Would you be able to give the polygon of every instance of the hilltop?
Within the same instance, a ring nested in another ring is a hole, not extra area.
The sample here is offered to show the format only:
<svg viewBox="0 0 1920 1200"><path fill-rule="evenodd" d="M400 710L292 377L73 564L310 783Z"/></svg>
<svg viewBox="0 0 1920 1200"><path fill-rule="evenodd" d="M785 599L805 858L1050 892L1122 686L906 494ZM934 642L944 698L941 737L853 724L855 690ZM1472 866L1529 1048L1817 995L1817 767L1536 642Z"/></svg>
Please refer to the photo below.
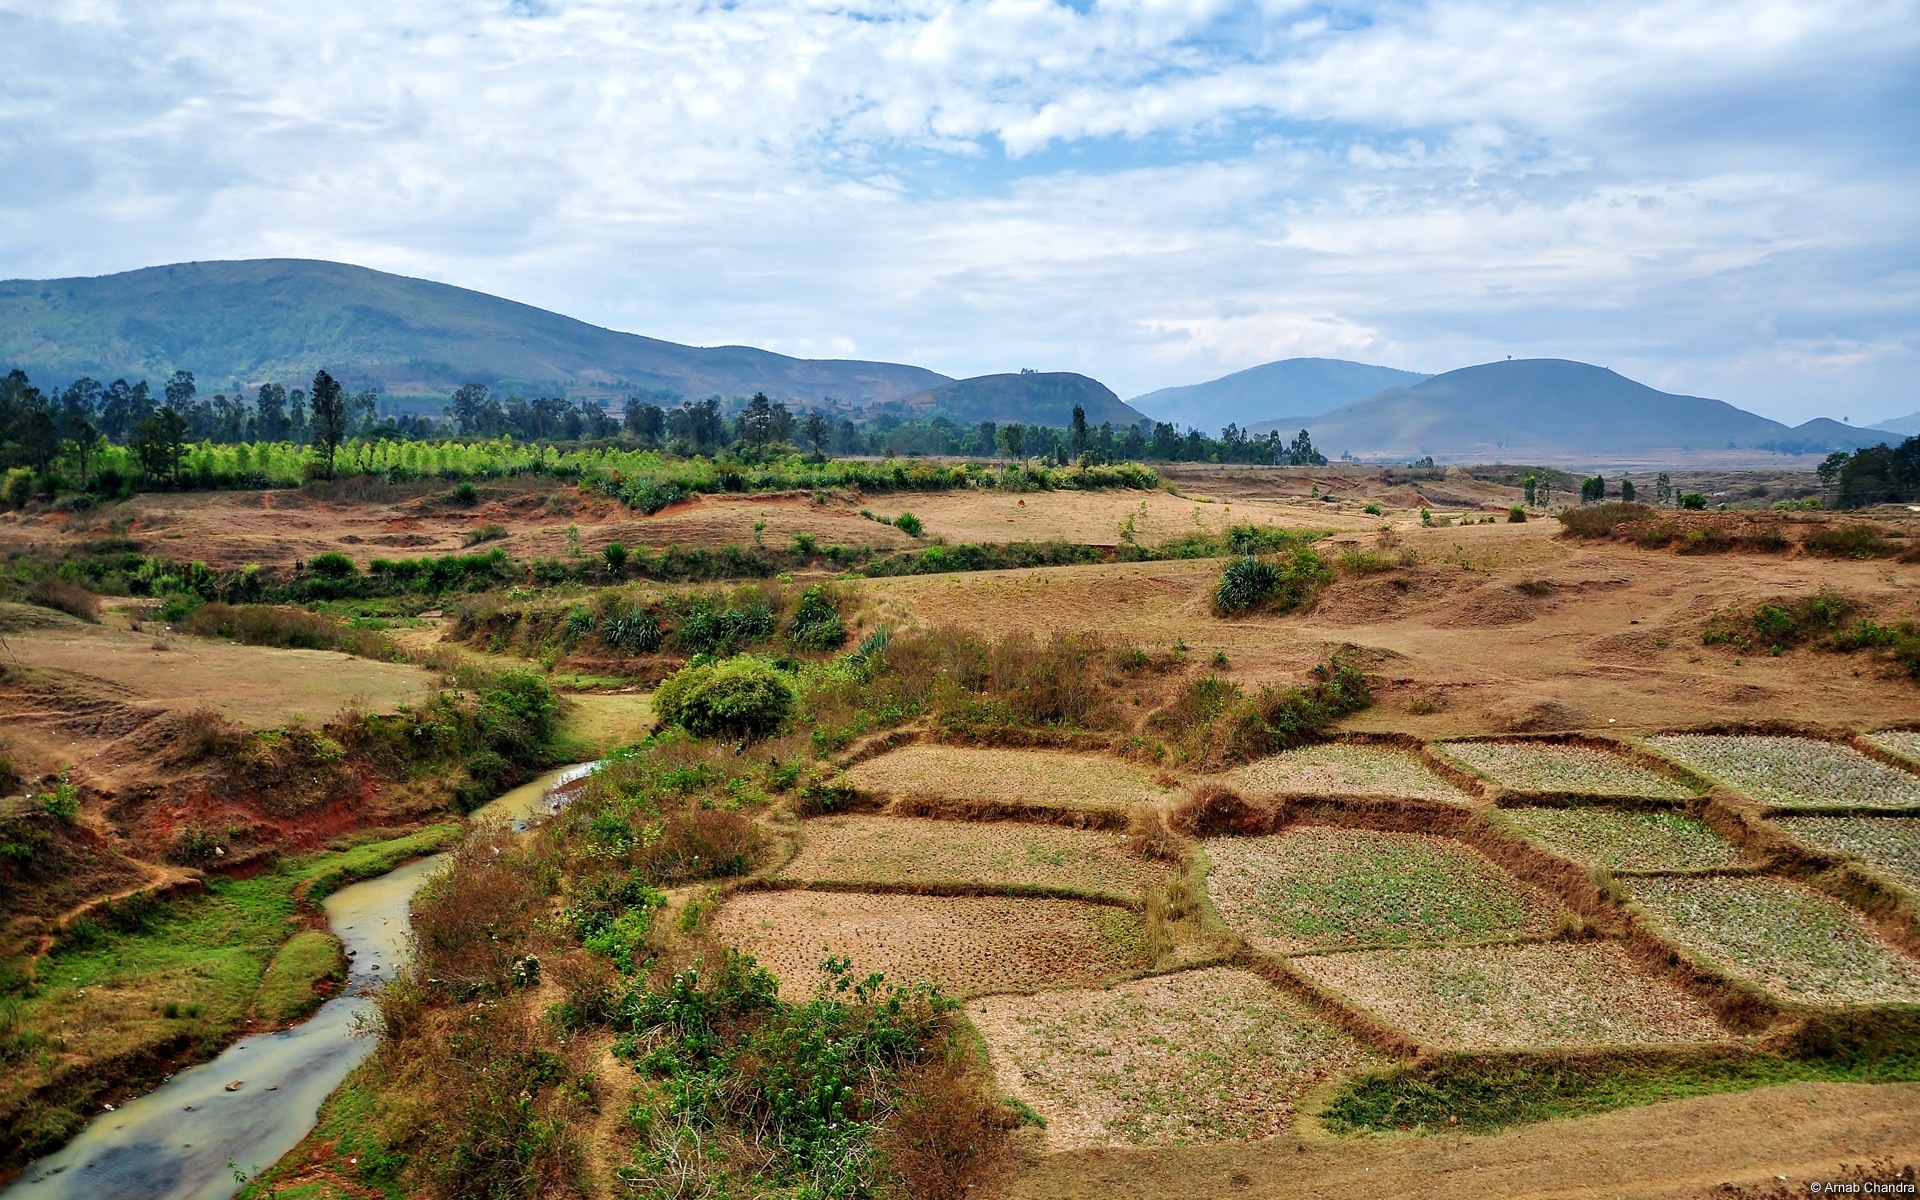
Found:
<svg viewBox="0 0 1920 1200"><path fill-rule="evenodd" d="M1121 400L1110 388L1087 376L1068 372L1022 372L973 377L945 384L905 397L905 405L943 414L965 421L1019 422L1059 427L1069 425L1074 404L1083 406L1088 423L1095 426L1108 422L1118 425L1132 425L1146 418L1141 412Z"/></svg>
<svg viewBox="0 0 1920 1200"><path fill-rule="evenodd" d="M443 394L465 382L611 397L630 390L666 391L689 397L746 395L762 390L777 399L810 402L829 397L859 405L888 401L947 382L948 377L920 367L880 362L799 359L745 346L694 347L607 329L538 308L468 289L334 262L286 259L180 263L97 277L0 282L0 365L25 368L36 380L62 381L84 375L160 381L178 367L195 372L204 391L305 379L323 365L355 388L377 385L391 395Z"/></svg>
<svg viewBox="0 0 1920 1200"><path fill-rule="evenodd" d="M1128 404L1158 420L1215 434L1231 422L1244 426L1273 420L1280 414L1294 414L1283 421L1297 424L1297 419L1321 414L1387 388L1411 386L1429 377L1420 373L1338 359L1290 358L1257 366L1202 383L1160 389L1134 398Z"/></svg>
<svg viewBox="0 0 1920 1200"><path fill-rule="evenodd" d="M1322 451L1335 456L1518 459L1576 456L1586 460L1614 454L1701 453L1733 449L1805 454L1874 444L1885 436L1820 418L1794 428L1714 399L1665 393L1595 365L1556 358L1494 362L1447 372L1409 387L1392 387L1303 422ZM1300 417L1255 424L1255 433L1278 427L1283 433L1301 428Z"/></svg>

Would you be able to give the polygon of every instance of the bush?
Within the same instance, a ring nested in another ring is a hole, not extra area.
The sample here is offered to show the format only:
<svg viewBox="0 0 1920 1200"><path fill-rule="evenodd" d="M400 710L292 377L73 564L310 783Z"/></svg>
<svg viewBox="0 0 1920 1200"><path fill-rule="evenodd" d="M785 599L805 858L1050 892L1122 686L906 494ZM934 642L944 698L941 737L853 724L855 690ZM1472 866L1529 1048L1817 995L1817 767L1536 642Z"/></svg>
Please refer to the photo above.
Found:
<svg viewBox="0 0 1920 1200"><path fill-rule="evenodd" d="M1246 611L1267 600L1279 590L1281 573L1272 563L1247 555L1228 564L1215 591L1214 608L1219 615L1231 615Z"/></svg>
<svg viewBox="0 0 1920 1200"><path fill-rule="evenodd" d="M643 609L633 608L607 617L602 623L600 637L609 647L628 654L646 654L656 652L662 644L662 633L656 620Z"/></svg>
<svg viewBox="0 0 1920 1200"><path fill-rule="evenodd" d="M471 506L478 502L477 488L470 482L462 482L452 489L448 497L448 504L460 506Z"/></svg>
<svg viewBox="0 0 1920 1200"><path fill-rule="evenodd" d="M911 537L918 538L922 535L924 528L923 524L919 518L910 512L903 512L891 522L895 528Z"/></svg>
<svg viewBox="0 0 1920 1200"><path fill-rule="evenodd" d="M25 597L30 603L64 612L89 623L98 623L100 602L97 596L85 588L56 579L43 579L30 584L25 591Z"/></svg>
<svg viewBox="0 0 1920 1200"><path fill-rule="evenodd" d="M1600 538L1612 536L1620 525L1646 519L1652 515L1653 510L1645 505L1621 502L1607 502L1565 510L1558 515L1566 534L1580 538Z"/></svg>
<svg viewBox="0 0 1920 1200"><path fill-rule="evenodd" d="M1682 494L1679 500L1679 508L1687 510L1704 510L1707 506L1707 500L1703 494L1695 492Z"/></svg>
<svg viewBox="0 0 1920 1200"><path fill-rule="evenodd" d="M1864 559L1886 556L1897 549L1872 526L1855 524L1824 528L1808 537L1803 544L1806 551L1838 558Z"/></svg>
<svg viewBox="0 0 1920 1200"><path fill-rule="evenodd" d="M1527 519L1527 515L1523 506L1516 505L1509 508L1508 519L1509 523L1524 523Z"/></svg>
<svg viewBox="0 0 1920 1200"><path fill-rule="evenodd" d="M1383 510L1380 505L1373 503L1369 503L1362 509L1366 514L1377 516L1383 515Z"/></svg>
<svg viewBox="0 0 1920 1200"><path fill-rule="evenodd" d="M618 542L611 542L602 549L602 557L607 569L611 574L618 575L623 573L630 556L630 551L625 544Z"/></svg>
<svg viewBox="0 0 1920 1200"><path fill-rule="evenodd" d="M817 651L830 651L838 648L845 642L847 634L843 620L824 587L809 587L803 594L788 630L789 641L798 649Z"/></svg>
<svg viewBox="0 0 1920 1200"><path fill-rule="evenodd" d="M741 654L714 664L686 667L661 683L652 696L654 709L663 721L681 726L700 738L721 735L752 737L771 733L789 716L796 701L796 690L788 677L761 659Z"/></svg>
<svg viewBox="0 0 1920 1200"><path fill-rule="evenodd" d="M312 573L323 580L338 581L349 579L359 574L359 569L351 558L341 552L325 552L309 560L308 566Z"/></svg>

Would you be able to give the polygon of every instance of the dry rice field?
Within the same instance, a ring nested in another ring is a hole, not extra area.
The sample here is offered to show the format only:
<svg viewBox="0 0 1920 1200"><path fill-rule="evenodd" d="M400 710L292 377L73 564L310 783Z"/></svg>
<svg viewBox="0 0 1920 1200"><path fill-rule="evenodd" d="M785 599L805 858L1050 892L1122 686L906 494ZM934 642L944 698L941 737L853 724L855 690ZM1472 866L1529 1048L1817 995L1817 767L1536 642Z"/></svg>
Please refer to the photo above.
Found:
<svg viewBox="0 0 1920 1200"><path fill-rule="evenodd" d="M1124 834L1019 822L956 822L880 816L842 815L811 819L802 824L798 854L781 871L783 877L798 880L887 885L1043 886L1134 901L1147 888L1167 881L1171 869L1128 853Z"/></svg>
<svg viewBox="0 0 1920 1200"><path fill-rule="evenodd" d="M1862 916L1837 900L1794 883L1763 877L1713 877L1692 879L1664 878L1637 880L1631 886L1631 897L1652 915L1659 930L1669 941L1684 946L1718 967L1786 999L1817 1005L1852 1005L1920 1001L1920 963L1884 942Z"/></svg>
<svg viewBox="0 0 1920 1200"><path fill-rule="evenodd" d="M1920 778L1868 758L1849 747L1803 737L1713 735L1664 735L1647 739L1647 746L1673 761L1714 778L1761 804L1784 808L1841 808L1859 806L1891 808L1920 807Z"/></svg>
<svg viewBox="0 0 1920 1200"><path fill-rule="evenodd" d="M1005 804L1119 810L1171 798L1172 793L1139 768L1114 758L1049 750L973 748L914 743L857 764L845 773L845 780L861 790Z"/></svg>
<svg viewBox="0 0 1920 1200"><path fill-rule="evenodd" d="M1814 817L1777 818L1775 822L1797 840L1815 848L1850 855L1882 869L1910 887L1920 890L1920 820L1910 817Z"/></svg>
<svg viewBox="0 0 1920 1200"><path fill-rule="evenodd" d="M851 957L855 977L878 971L894 984L931 983L953 997L1095 984L1145 967L1139 918L1125 908L1063 900L928 896L784 890L736 895L715 914L712 929L719 940L751 954L780 979L782 997L799 1000L811 996L821 977L820 964L830 955Z"/></svg>
<svg viewBox="0 0 1920 1200"><path fill-rule="evenodd" d="M1511 790L1529 793L1560 793L1604 797L1686 799L1696 794L1695 790L1620 755L1588 746L1517 742L1463 741L1446 743L1437 750Z"/></svg>
<svg viewBox="0 0 1920 1200"><path fill-rule="evenodd" d="M1159 1146L1255 1140L1282 1133L1307 1090L1329 1077L1385 1064L1381 1057L1244 969L1209 968L1138 980L1104 990L1053 992L993 998L968 1005L968 1015L988 1044L996 1081L1005 1092L1025 1102L1045 1120L1045 1145L1050 1152L1104 1146Z"/></svg>
<svg viewBox="0 0 1920 1200"><path fill-rule="evenodd" d="M1736 866L1743 860L1739 849L1699 818L1668 810L1619 810L1596 807L1533 807L1504 810L1501 815L1521 830L1528 839L1552 853L1586 866L1626 872L1691 871Z"/></svg>
<svg viewBox="0 0 1920 1200"><path fill-rule="evenodd" d="M1291 750L1252 762L1226 775L1227 784L1251 794L1339 795L1383 796L1458 804L1470 803L1473 797L1431 769L1415 753L1393 747L1332 743Z"/></svg>
<svg viewBox="0 0 1920 1200"><path fill-rule="evenodd" d="M1639 970L1618 944L1550 942L1514 945L1366 951L1289 959L1288 968L1405 1031L1422 1044L1472 1050L1692 1043L1725 1039L1728 1035L1709 1009L1698 1000Z"/></svg>
<svg viewBox="0 0 1920 1200"><path fill-rule="evenodd" d="M1428 835L1306 826L1269 836L1207 839L1205 846L1211 865L1207 888L1224 922L1260 951L1285 954L1346 947L1489 939L1541 933L1550 927L1557 906L1545 896L1518 883L1491 862L1459 841Z"/></svg>

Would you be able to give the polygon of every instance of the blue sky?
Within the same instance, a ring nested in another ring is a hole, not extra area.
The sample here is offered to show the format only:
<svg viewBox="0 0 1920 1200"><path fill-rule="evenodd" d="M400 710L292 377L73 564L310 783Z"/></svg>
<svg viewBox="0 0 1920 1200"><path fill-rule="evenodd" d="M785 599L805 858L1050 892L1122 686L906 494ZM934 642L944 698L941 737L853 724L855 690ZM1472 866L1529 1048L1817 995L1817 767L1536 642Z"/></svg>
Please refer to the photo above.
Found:
<svg viewBox="0 0 1920 1200"><path fill-rule="evenodd" d="M621 329L697 344L748 343L795 354L907 360L958 376L1023 367L1086 371L1127 396L1301 354L1436 371L1510 355L1579 357L1670 390L1719 397L1785 420L1826 414L1863 423L1920 410L1920 2L1387 3L1347 7L1199 0L840 3L829 0L445 0L264 4L234 0L0 0L0 277L96 274L171 261L289 255L337 259L478 288Z"/></svg>

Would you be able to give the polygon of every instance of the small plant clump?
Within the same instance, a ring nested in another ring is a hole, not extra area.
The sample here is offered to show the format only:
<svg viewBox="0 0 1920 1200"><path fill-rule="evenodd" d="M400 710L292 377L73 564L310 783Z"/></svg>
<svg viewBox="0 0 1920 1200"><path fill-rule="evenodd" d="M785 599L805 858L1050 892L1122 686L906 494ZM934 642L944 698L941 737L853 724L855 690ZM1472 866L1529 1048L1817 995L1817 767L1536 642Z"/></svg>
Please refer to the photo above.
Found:
<svg viewBox="0 0 1920 1200"><path fill-rule="evenodd" d="M1847 747L1803 737L1720 735L1659 735L1646 740L1649 748L1684 766L1713 777L1764 805L1810 809L1860 807L1901 808L1920 807L1920 779L1875 761Z"/></svg>
<svg viewBox="0 0 1920 1200"><path fill-rule="evenodd" d="M1638 764L1623 755L1585 745L1526 742L1482 741L1445 742L1441 752L1506 787L1519 792L1684 800L1696 794L1695 790L1673 779Z"/></svg>
<svg viewBox="0 0 1920 1200"><path fill-rule="evenodd" d="M1248 554L1229 562L1214 592L1214 609L1219 615L1230 616L1265 607L1284 613L1300 608L1312 600L1324 586L1333 581L1334 572L1320 553L1306 545L1294 545L1273 561Z"/></svg>
<svg viewBox="0 0 1920 1200"><path fill-rule="evenodd" d="M1920 964L1886 944L1860 915L1834 899L1794 883L1766 877L1645 878L1631 884L1632 899L1651 914L1665 936L1725 970L1790 1000L1829 1005L1853 1005L1896 1002L1920 1003Z"/></svg>

